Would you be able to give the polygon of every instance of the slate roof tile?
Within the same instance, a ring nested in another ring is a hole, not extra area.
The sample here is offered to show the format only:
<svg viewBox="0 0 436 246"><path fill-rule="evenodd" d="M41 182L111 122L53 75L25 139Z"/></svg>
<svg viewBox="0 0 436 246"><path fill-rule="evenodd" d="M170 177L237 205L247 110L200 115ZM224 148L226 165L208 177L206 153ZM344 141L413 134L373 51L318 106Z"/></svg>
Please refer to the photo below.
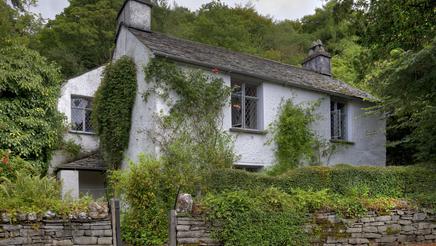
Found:
<svg viewBox="0 0 436 246"><path fill-rule="evenodd" d="M178 38L172 37L162 33L142 31L129 27L129 31L134 35L157 56L166 57L173 60L179 61L212 68L217 68L227 72L250 76L270 82L280 83L311 90L319 91L335 95L353 97L364 99L376 99L368 93L353 87L346 83L304 68L297 67L263 58L208 45Z"/></svg>
<svg viewBox="0 0 436 246"><path fill-rule="evenodd" d="M89 170L104 171L108 168L99 154L92 154L92 155L85 157L75 161L59 165L56 169L57 170Z"/></svg>

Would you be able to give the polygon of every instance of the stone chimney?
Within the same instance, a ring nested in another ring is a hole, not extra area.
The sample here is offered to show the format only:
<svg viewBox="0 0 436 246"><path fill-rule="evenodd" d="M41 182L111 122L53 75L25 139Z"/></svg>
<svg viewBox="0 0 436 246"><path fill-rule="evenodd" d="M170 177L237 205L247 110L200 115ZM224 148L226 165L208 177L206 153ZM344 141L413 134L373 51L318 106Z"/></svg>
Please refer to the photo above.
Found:
<svg viewBox="0 0 436 246"><path fill-rule="evenodd" d="M149 0L125 0L125 1L118 15L117 19L117 23L118 29L121 24L127 25L126 26L134 28L145 31L151 31L151 13L152 5Z"/></svg>
<svg viewBox="0 0 436 246"><path fill-rule="evenodd" d="M316 40L318 41L313 42L311 47L309 51L309 56L303 61L302 65L303 67L324 75L331 76L331 55L327 52L326 52L321 40Z"/></svg>

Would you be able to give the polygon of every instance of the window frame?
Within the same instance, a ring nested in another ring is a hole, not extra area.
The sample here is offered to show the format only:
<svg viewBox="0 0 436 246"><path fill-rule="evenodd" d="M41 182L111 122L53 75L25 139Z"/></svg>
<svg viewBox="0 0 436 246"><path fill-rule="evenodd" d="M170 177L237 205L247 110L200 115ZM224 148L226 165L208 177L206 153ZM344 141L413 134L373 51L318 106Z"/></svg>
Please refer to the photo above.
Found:
<svg viewBox="0 0 436 246"><path fill-rule="evenodd" d="M349 136L348 113L348 102L345 101L337 98L331 98L330 103L330 121L331 125L330 130L330 139L333 141L347 141L349 140ZM338 104L343 104L343 110L339 111L341 112L340 119L338 122L340 122L339 130L341 132L340 136L334 136L334 133L335 127L332 123L336 122L333 118L333 114L334 112L339 110L338 108ZM333 108L333 111L331 108L333 103Z"/></svg>
<svg viewBox="0 0 436 246"><path fill-rule="evenodd" d="M90 116L92 113L92 107L88 108L84 107L75 107L73 104L73 100L76 99L84 99L91 103L91 105L92 105L94 98L90 96L71 94L70 97L70 111L71 109L70 116L71 122L69 132L83 134L87 134L94 135L95 133L94 129L90 130L92 131L87 131L86 128L86 114L88 111ZM82 118L82 129L80 130L73 129L73 123L74 125L73 118L73 110L81 110ZM91 117L89 120L90 124L91 122Z"/></svg>
<svg viewBox="0 0 436 246"><path fill-rule="evenodd" d="M259 115L259 109L261 101L259 94L259 84L253 83L237 80L232 80L231 83L232 90L231 99L231 129L235 130L235 131L239 130L256 132L261 130L260 118ZM250 100L254 100L256 103L255 111L256 111L255 123L256 127L252 128L247 127L246 120L246 99ZM239 98L241 105L241 126L233 126L233 98ZM256 89L256 96L246 96L246 86L247 84L251 86ZM241 94L235 96L235 93L233 92L233 88L235 84L241 85Z"/></svg>

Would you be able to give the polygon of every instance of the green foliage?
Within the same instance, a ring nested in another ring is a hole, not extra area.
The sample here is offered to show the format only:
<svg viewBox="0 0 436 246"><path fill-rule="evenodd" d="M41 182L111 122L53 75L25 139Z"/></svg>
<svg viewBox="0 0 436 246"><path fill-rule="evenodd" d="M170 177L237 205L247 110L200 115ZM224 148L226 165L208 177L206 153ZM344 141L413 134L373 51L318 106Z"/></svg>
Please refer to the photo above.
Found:
<svg viewBox="0 0 436 246"><path fill-rule="evenodd" d="M0 48L0 149L10 149L14 154L29 160L39 161L42 165L50 160L50 155L51 151L57 148L62 132L63 118L57 110L57 99L60 93L61 78L58 68L53 64L48 63L45 58L41 57L37 52L27 49L21 46L14 46L10 47Z"/></svg>
<svg viewBox="0 0 436 246"><path fill-rule="evenodd" d="M314 155L313 148L315 144L316 140L313 133L310 128L311 123L316 119L313 113L315 105L309 107L305 107L301 105L294 105L291 99L281 103L279 115L277 119L271 126L274 143L276 144L275 154L277 162L270 171L274 175L282 173L289 169L298 167L304 159L311 159Z"/></svg>
<svg viewBox="0 0 436 246"><path fill-rule="evenodd" d="M135 245L162 245L167 239L167 213L174 205L179 191L194 193L199 189L204 182L205 174L217 169L229 167L233 164L234 156L230 138L220 129L221 110L226 105L230 92L230 88L226 87L221 79L214 76L208 76L201 70L183 71L174 64L158 59L151 61L145 69L146 79L152 83L149 90L144 95L145 100L155 96L160 96L167 102L170 109L168 114L162 114L156 119L158 123L157 131L148 133L161 148L162 160L156 160L142 156L138 164L132 164L129 170L121 171L114 171L110 176L111 183L116 195L129 205L123 217L123 236L126 241ZM176 92L177 96L172 99L169 92Z"/></svg>
<svg viewBox="0 0 436 246"><path fill-rule="evenodd" d="M332 73L335 78L356 86L365 88L363 87L362 83L358 83L359 71L355 68L362 65L362 61L360 59L360 55L364 49L357 43L358 37L354 36L349 38L345 38L339 41L336 45L337 49L341 50L341 53L333 56L331 61L332 63Z"/></svg>
<svg viewBox="0 0 436 246"><path fill-rule="evenodd" d="M420 166L394 167L354 167L350 166L324 167L307 167L294 169L289 171L281 176L273 177L262 174L249 173L241 170L222 170L213 172L208 178L209 182L208 189L211 192L221 192L227 190L249 189L250 190L260 188L264 189L272 186L277 187L288 193L298 188L304 190L320 191L326 189L337 194L347 196L366 196L370 198L375 197L413 197L418 194L428 194L436 189L436 184L434 181L436 174L435 170L429 166Z"/></svg>
<svg viewBox="0 0 436 246"><path fill-rule="evenodd" d="M367 82L378 91L380 96L384 101L380 104L391 118L388 130L391 142L390 148L413 149L415 152L414 158L420 161L436 160L436 130L434 122L436 121L436 87L434 82L436 78L435 70L436 68L436 38L432 43L418 52L404 52L401 50L395 50L391 52L391 59L379 63L379 68L371 74L367 76Z"/></svg>
<svg viewBox="0 0 436 246"><path fill-rule="evenodd" d="M43 173L40 166L36 163L26 161L17 156L13 155L10 150L0 150L0 213L6 212L13 221L21 213L36 213L39 219L43 214L49 210L56 213L59 216L66 217L70 215L88 211L88 206L91 201L91 197L86 197L76 200L69 199L67 195L63 201L61 198L60 184L54 177L42 177Z"/></svg>
<svg viewBox="0 0 436 246"><path fill-rule="evenodd" d="M129 58L123 57L118 60L110 64L105 68L101 84L95 96L92 116L93 124L100 139L100 144L104 160L113 167L118 167L123 159L123 152L128 146L131 123L131 115L134 102L136 95L137 86L136 79L136 68L134 62Z"/></svg>
<svg viewBox="0 0 436 246"><path fill-rule="evenodd" d="M345 218L355 218L366 214L369 209L377 211L387 211L395 207L397 200L384 197L371 199L359 192L353 194L343 195L337 194L325 189L317 191L298 189L292 189L288 192L271 186L266 188L243 189L218 193L209 193L201 202L208 219L221 226L213 227L212 236L220 241L225 245L309 245L309 239L317 236L344 235L338 231L332 231L331 225L322 225L321 232L314 231L310 232L304 230L306 224L310 223L312 218L307 213L315 214L319 212L334 212Z"/></svg>
<svg viewBox="0 0 436 246"><path fill-rule="evenodd" d="M60 147L63 150L72 157L77 157L80 153L82 148L81 145L75 143L74 140L70 139L65 141L63 141Z"/></svg>
<svg viewBox="0 0 436 246"><path fill-rule="evenodd" d="M166 101L170 108L168 114L161 114L157 119L159 127L156 131L150 133L154 141L161 146L163 157L168 164L186 175L187 180L196 181L209 171L218 168L227 168L233 165L235 158L233 151L232 139L221 129L222 117L222 108L228 104L231 89L223 83L222 79L217 76L207 75L203 70L192 70L186 71L167 61L160 59L153 59L145 69L147 81L153 84L145 96L145 101L151 95L159 95ZM170 98L170 92L175 92L177 96Z"/></svg>
<svg viewBox="0 0 436 246"><path fill-rule="evenodd" d="M149 157L141 156L137 164L131 164L129 170L119 171L113 171L110 175L110 182L114 190L116 195L120 197L128 204L128 208L124 214L122 220L123 240L134 245L162 245L166 242L168 225L167 212L174 206L177 195L177 184L181 175L169 168L161 161L153 159Z"/></svg>
<svg viewBox="0 0 436 246"><path fill-rule="evenodd" d="M51 61L53 61L62 66L62 73L66 78L86 71L101 65L109 61L111 57L111 50L113 47L116 29L116 16L123 2L122 0L69 0L69 6L53 20L50 20L42 30L36 34L30 47L37 50Z"/></svg>
<svg viewBox="0 0 436 246"><path fill-rule="evenodd" d="M291 196L275 188L270 188L265 190L243 190L226 192L216 195L210 194L204 198L203 205L207 208L208 219L214 221L219 221L221 226L213 231L213 237L217 238L225 245L308 245L308 235L304 231L303 223L306 222L305 211L299 206L295 206L295 202Z"/></svg>
<svg viewBox="0 0 436 246"><path fill-rule="evenodd" d="M42 21L40 17L28 11L27 12L27 7L35 4L36 0L14 0L10 2L13 4L8 4L8 1L0 1L0 47L9 46L14 45L12 44L28 45L31 37L34 33L40 30L42 23Z"/></svg>
<svg viewBox="0 0 436 246"><path fill-rule="evenodd" d="M404 50L412 50L416 51L421 49L427 44L431 43L436 29L436 19L434 11L435 5L434 1L428 0L408 0L404 1L387 0L383 1L373 1L368 5L360 1L356 1L357 7L361 7L362 4L367 5L360 9L366 8L363 16L363 20L365 24L364 35L362 35L362 43L371 48L371 52L377 57L388 57L390 51L394 49L400 48Z"/></svg>
<svg viewBox="0 0 436 246"><path fill-rule="evenodd" d="M12 181L16 179L17 173L28 175L41 175L42 173L41 167L37 165L33 162L28 162L17 156L12 154L10 150L0 150L0 178L5 178Z"/></svg>
<svg viewBox="0 0 436 246"><path fill-rule="evenodd" d="M383 168L369 167L354 167L343 165L334 168L322 167L311 167L294 169L283 175L275 177L235 170L221 170L211 174L210 179L209 193L203 200L202 205L208 219L220 226L213 227L212 236L227 245L307 245L310 238L333 236L335 237L346 236L337 225L333 226L327 222L318 221L316 216L312 218L308 217L308 213L315 214L319 212L333 212L345 218L355 218L363 215L370 211L374 211L378 214L388 214L393 208L411 208L416 204L430 208L434 208L435 202L434 191L436 187L434 180L436 176L435 170L428 166ZM305 224L316 222L319 226L310 232L302 230ZM409 199L407 203L398 197Z"/></svg>

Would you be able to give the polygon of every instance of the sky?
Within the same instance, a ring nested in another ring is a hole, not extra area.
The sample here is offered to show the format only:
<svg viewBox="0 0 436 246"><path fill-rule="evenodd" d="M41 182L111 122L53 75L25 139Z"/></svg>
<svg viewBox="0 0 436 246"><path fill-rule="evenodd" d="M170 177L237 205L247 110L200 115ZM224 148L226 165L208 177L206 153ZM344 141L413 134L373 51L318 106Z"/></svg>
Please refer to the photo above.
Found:
<svg viewBox="0 0 436 246"><path fill-rule="evenodd" d="M230 6L243 5L250 3L254 4L257 11L263 15L268 15L272 17L276 20L292 19L293 20L300 18L306 15L313 14L316 8L322 6L324 0L221 0ZM32 12L40 13L45 18L53 19L58 14L66 7L68 6L68 0L38 0L39 3L37 7L31 7ZM192 10L197 10L202 4L210 2L212 0L170 0L170 2L175 2L180 6L187 7Z"/></svg>

